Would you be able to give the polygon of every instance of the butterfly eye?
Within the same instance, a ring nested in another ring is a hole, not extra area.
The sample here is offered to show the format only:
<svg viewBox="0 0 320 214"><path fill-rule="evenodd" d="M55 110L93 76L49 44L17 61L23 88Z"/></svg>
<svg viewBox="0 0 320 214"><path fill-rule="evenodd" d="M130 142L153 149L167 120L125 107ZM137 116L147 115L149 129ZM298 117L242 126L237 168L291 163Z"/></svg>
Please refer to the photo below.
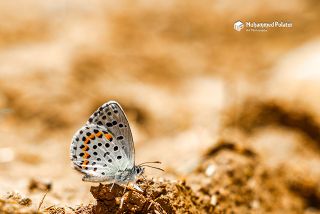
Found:
<svg viewBox="0 0 320 214"><path fill-rule="evenodd" d="M140 172L140 168L137 168L136 171L138 174Z"/></svg>

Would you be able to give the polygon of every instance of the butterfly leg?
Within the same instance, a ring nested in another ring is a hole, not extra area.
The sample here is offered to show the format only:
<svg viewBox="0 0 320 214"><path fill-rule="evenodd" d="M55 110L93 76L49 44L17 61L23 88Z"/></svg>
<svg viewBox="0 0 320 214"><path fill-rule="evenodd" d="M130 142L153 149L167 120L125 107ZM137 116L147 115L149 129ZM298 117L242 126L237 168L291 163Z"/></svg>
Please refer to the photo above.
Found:
<svg viewBox="0 0 320 214"><path fill-rule="evenodd" d="M110 187L110 192L111 192L114 186L115 182L113 182L111 188Z"/></svg>
<svg viewBox="0 0 320 214"><path fill-rule="evenodd" d="M123 193L124 194L127 188L128 182L125 186Z"/></svg>
<svg viewBox="0 0 320 214"><path fill-rule="evenodd" d="M123 195L120 201L120 205L119 208L122 209L124 202L124 198Z"/></svg>
<svg viewBox="0 0 320 214"><path fill-rule="evenodd" d="M126 190L129 186L129 182L127 182L127 184L125 186L123 193L124 194Z"/></svg>
<svg viewBox="0 0 320 214"><path fill-rule="evenodd" d="M133 185L134 189L135 189L141 192L145 192L135 183Z"/></svg>
<svg viewBox="0 0 320 214"><path fill-rule="evenodd" d="M124 203L124 195L127 188L129 188L131 187L127 185L129 185L129 182L127 182L124 189L123 194L122 198L121 196L120 204L119 208L121 209Z"/></svg>
<svg viewBox="0 0 320 214"><path fill-rule="evenodd" d="M154 202L152 201L151 201L147 209L147 211L150 209Z"/></svg>

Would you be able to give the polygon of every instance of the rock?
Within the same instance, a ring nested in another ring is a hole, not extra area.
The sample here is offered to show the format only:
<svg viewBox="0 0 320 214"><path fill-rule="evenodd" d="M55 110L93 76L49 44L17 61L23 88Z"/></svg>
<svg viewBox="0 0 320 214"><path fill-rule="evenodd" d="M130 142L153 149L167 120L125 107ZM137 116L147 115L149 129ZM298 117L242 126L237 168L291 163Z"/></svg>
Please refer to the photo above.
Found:
<svg viewBox="0 0 320 214"><path fill-rule="evenodd" d="M184 212L200 213L201 205L197 203L196 197L190 187L184 182L171 182L168 180L161 181L147 180L138 180L137 183L144 191L143 193L131 188L125 188L116 184L111 188L112 184L100 185L95 187L91 187L91 192L97 201L97 205L93 206L92 212L96 214L115 213L186 213Z"/></svg>

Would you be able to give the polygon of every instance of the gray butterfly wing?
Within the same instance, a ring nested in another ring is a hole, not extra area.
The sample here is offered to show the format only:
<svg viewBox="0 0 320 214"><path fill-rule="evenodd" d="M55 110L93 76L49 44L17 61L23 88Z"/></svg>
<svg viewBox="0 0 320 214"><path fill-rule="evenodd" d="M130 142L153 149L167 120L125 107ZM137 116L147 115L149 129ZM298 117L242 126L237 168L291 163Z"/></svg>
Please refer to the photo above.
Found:
<svg viewBox="0 0 320 214"><path fill-rule="evenodd" d="M86 181L109 181L113 180L116 173L127 168L127 163L130 161L124 151L120 148L121 144L114 137L105 127L97 125L91 124L83 127L76 132L72 140L71 147L70 146L71 161L73 162L75 169L85 174L85 177L91 177Z"/></svg>
<svg viewBox="0 0 320 214"><path fill-rule="evenodd" d="M119 141L121 148L125 153L129 160L128 167L130 169L134 167L134 155L135 155L133 139L131 130L126 116L120 105L114 101L109 101L97 109L90 117L87 123L87 125L91 124L95 124L100 126L104 126L107 130L111 132L117 141Z"/></svg>

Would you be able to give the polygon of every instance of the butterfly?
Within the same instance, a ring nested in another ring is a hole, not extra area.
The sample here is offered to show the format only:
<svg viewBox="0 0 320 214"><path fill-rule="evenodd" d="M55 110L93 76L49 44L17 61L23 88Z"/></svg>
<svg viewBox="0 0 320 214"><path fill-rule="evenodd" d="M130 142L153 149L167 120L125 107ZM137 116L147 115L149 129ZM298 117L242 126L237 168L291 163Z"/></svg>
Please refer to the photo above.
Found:
<svg viewBox="0 0 320 214"><path fill-rule="evenodd" d="M121 184L135 181L138 176L144 174L145 166L162 170L161 168L145 165L148 163L160 163L159 161L147 162L137 165L135 165L135 151L132 133L126 116L120 105L114 101L109 101L97 109L89 118L86 124L77 131L73 136L70 151L70 158L74 166L74 168L84 174L82 180L90 182L104 182L106 181Z"/></svg>

